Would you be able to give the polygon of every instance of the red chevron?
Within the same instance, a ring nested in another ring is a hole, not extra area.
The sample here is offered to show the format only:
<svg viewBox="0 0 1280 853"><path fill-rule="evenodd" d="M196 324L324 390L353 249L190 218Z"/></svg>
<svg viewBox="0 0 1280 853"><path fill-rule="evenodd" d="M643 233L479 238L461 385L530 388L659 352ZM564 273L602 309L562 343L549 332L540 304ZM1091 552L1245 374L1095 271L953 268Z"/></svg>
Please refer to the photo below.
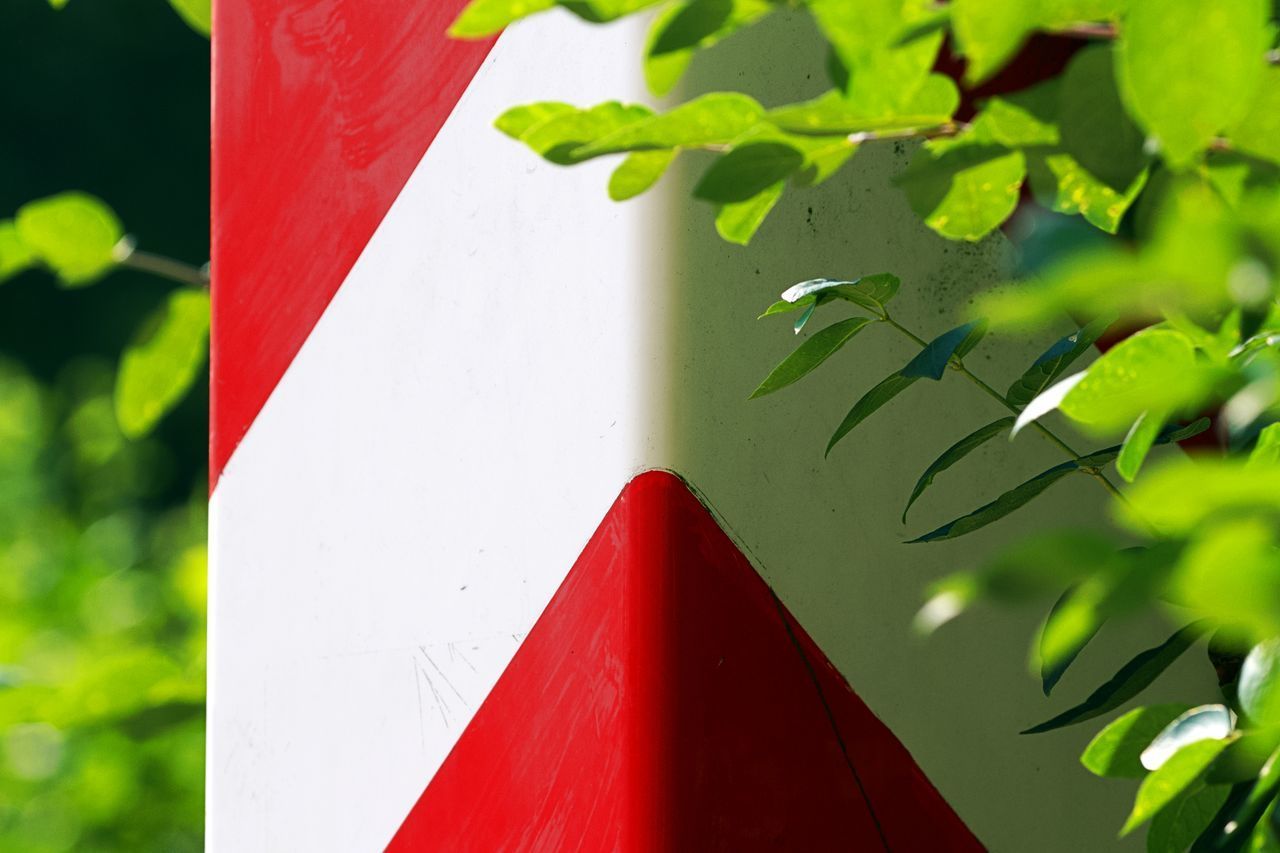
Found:
<svg viewBox="0 0 1280 853"><path fill-rule="evenodd" d="M735 851L979 851L983 848L921 772L906 749L860 700L686 486L672 474L650 471L625 488L509 666L391 842L388 851Z"/></svg>
<svg viewBox="0 0 1280 853"><path fill-rule="evenodd" d="M444 32L466 2L458 0L214 0L213 286L211 487L489 51L492 42L460 42L447 39Z"/></svg>

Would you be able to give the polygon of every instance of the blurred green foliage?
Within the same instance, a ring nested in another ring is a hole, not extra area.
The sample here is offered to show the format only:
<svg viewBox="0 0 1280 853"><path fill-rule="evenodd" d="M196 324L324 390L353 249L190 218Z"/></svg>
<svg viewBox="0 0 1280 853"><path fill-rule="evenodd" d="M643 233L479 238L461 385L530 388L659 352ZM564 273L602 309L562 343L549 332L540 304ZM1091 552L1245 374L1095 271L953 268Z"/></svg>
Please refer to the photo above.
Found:
<svg viewBox="0 0 1280 853"><path fill-rule="evenodd" d="M193 393L147 438L127 439L116 422L116 374L123 352L151 316L163 311L180 287L146 273L112 268L90 288L65 289L42 267L18 271L0 266L0 273L17 273L0 287L0 851L197 850L203 847L204 647L207 394ZM0 210L9 217L29 202L75 189L106 199L143 247L199 265L208 255L208 43L162 0L73 0L55 11L46 0L11 0L0 13L0 70L5 80L5 132L0 134ZM0 227L0 256L12 245L16 229ZM185 3L185 16L207 14L207 4Z"/></svg>

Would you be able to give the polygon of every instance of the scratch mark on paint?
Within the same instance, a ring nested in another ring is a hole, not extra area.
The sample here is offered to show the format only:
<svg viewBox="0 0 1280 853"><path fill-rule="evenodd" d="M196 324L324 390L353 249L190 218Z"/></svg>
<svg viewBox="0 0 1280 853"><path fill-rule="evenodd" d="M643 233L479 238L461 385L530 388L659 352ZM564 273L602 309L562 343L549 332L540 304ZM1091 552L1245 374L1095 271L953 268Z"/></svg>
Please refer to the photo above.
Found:
<svg viewBox="0 0 1280 853"><path fill-rule="evenodd" d="M415 661L415 666L426 681L429 689L434 697L437 709L446 728L449 727L448 707L442 696L435 686L429 673L422 669L421 665Z"/></svg>
<svg viewBox="0 0 1280 853"><path fill-rule="evenodd" d="M470 705L465 698L457 689L453 683L427 652L425 647L420 647L423 656L452 692L463 705L464 708L470 709Z"/></svg>
<svg viewBox="0 0 1280 853"><path fill-rule="evenodd" d="M456 654L457 658L461 660L464 664L474 672L479 672L476 668L464 654L451 642L448 646L451 656Z"/></svg>
<svg viewBox="0 0 1280 853"><path fill-rule="evenodd" d="M425 742L425 736L424 715L422 702L421 677L417 663L411 659L414 671L417 693L421 747L424 755L426 753Z"/></svg>

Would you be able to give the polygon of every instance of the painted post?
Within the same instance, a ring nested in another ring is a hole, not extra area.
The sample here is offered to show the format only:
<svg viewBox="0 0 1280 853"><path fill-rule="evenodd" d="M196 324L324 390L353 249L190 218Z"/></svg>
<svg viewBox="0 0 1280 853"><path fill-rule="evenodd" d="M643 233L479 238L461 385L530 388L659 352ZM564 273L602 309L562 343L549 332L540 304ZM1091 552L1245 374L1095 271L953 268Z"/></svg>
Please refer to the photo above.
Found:
<svg viewBox="0 0 1280 853"><path fill-rule="evenodd" d="M214 376L208 840L211 851L981 850L1112 850L1126 803L1073 764L1088 731L1020 738L1016 732L1062 706L1044 702L1024 672L1028 620L1002 613L963 622L929 644L908 629L928 579L980 559L997 539L1050 517L1089 520L1070 485L997 533L933 549L903 545L902 489L941 448L926 422L940 417L973 427L993 417L987 403L956 386L885 411L824 463L825 439L853 397L900 364L906 352L871 346L840 362L845 377L749 403L746 395L792 343L754 315L792 280L893 271L905 281L901 310L924 321L1000 274L1008 253L1000 241L960 248L928 234L887 181L904 157L891 146L860 152L861 168L797 201L789 197L748 251L717 241L707 211L685 198L688 175L667 178L670 189L619 206L604 195L609 163L556 170L491 129L494 116L525 100L643 100L641 24L591 29L565 14L537 16L490 43L453 43L443 36L462 0L215 0ZM786 20L726 47L725 68L752 56L761 95L802 92L804 69L770 68L811 36ZM1008 341L993 347L992 372L1015 373L1033 354ZM965 499L934 497L939 514L989 493L975 482ZM1082 662L1081 684L1114 666L1106 657Z"/></svg>

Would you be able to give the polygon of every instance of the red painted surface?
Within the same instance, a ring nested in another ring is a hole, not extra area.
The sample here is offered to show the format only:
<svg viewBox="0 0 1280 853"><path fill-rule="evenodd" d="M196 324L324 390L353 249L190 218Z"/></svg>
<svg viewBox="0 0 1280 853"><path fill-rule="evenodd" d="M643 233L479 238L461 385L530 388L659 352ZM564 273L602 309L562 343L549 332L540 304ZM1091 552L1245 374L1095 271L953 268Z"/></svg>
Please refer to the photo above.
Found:
<svg viewBox="0 0 1280 853"><path fill-rule="evenodd" d="M752 851L981 851L982 847L924 776L900 742L865 706L768 588L745 557L677 477L650 471L625 488L509 666L388 847L392 851Z"/></svg>
<svg viewBox="0 0 1280 853"><path fill-rule="evenodd" d="M492 43L448 40L444 33L466 0L215 0L213 180L213 311L211 479L213 483L486 56Z"/></svg>

